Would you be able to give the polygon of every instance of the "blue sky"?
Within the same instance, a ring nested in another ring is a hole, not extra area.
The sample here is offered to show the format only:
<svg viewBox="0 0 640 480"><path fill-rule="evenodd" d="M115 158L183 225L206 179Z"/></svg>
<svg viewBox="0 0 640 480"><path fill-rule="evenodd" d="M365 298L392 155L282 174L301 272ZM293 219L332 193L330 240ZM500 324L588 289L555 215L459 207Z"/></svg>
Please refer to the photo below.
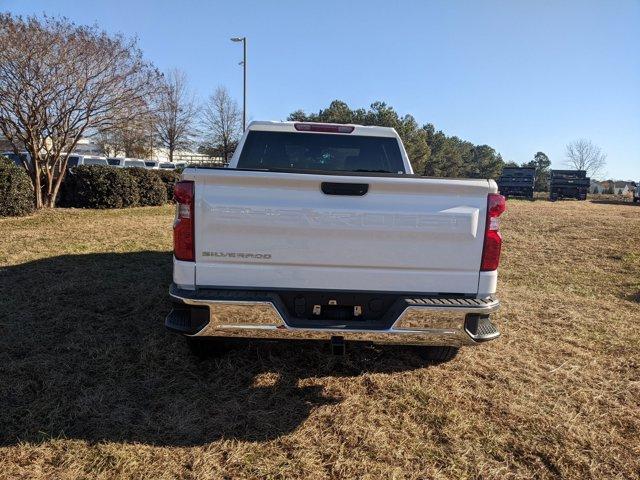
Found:
<svg viewBox="0 0 640 480"><path fill-rule="evenodd" d="M563 165L565 144L580 137L589 138L608 154L607 172L610 177L640 180L640 0L578 1L513 0L509 1L304 1L145 1L0 0L0 10L20 14L63 15L78 23L96 23L106 30L136 36L146 56L162 70L177 67L187 72L195 92L204 99L218 84L227 86L240 103L242 93L241 46L228 41L231 36L246 35L249 40L248 113L250 119L284 119L293 110L315 111L340 98L353 107L363 107L382 99L402 113L412 113L421 124L430 122L446 133L495 147L506 160L527 161L539 150L548 154L557 168Z"/></svg>

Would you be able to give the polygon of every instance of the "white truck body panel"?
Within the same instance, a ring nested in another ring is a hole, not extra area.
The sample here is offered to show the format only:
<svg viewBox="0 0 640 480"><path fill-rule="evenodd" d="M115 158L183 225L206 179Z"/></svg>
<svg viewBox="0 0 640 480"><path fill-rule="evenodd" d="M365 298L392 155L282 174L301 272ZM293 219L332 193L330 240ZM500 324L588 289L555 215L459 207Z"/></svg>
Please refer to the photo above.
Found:
<svg viewBox="0 0 640 480"><path fill-rule="evenodd" d="M174 279L169 291L173 307L164 324L170 331L186 335L196 350L211 338L236 338L330 340L333 352L344 352L344 340L435 347L426 352L433 361L451 359L459 345L473 345L495 339L501 334L489 317L501 304L495 296L500 245L497 218L506 206L493 180L427 178L414 176L404 148L397 133L391 128L312 123L274 122L253 122L243 136L228 168L187 168L175 190L178 203L174 228Z"/></svg>
<svg viewBox="0 0 640 480"><path fill-rule="evenodd" d="M284 289L316 289L358 291L443 293L486 295L495 292L495 275L481 276L480 269L488 194L498 192L494 181L434 179L399 176L372 176L267 172L226 169L186 169L182 178L195 181L195 286ZM364 196L336 196L324 194L320 188L322 182L367 183L370 189ZM174 268L174 281L183 286L190 277L178 267L178 274Z"/></svg>

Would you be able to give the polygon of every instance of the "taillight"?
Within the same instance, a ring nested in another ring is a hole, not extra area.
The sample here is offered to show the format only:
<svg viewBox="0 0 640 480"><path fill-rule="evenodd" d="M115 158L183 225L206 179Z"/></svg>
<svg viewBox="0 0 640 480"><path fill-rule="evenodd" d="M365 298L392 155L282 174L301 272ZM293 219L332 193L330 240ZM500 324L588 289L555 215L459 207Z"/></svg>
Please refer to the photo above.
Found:
<svg viewBox="0 0 640 480"><path fill-rule="evenodd" d="M506 210L506 202L504 197L499 194L489 194L487 201L487 212L483 251L481 265L481 271L492 271L497 269L499 264L501 250L502 238L499 229L499 222L498 217Z"/></svg>
<svg viewBox="0 0 640 480"><path fill-rule="evenodd" d="M194 181L180 181L174 184L174 199L176 203L176 217L173 228L174 250L174 255L176 259L184 261L195 261L194 230Z"/></svg>
<svg viewBox="0 0 640 480"><path fill-rule="evenodd" d="M346 125L319 124L310 123L294 123L295 130L302 131L324 132L329 133L352 133L355 127Z"/></svg>

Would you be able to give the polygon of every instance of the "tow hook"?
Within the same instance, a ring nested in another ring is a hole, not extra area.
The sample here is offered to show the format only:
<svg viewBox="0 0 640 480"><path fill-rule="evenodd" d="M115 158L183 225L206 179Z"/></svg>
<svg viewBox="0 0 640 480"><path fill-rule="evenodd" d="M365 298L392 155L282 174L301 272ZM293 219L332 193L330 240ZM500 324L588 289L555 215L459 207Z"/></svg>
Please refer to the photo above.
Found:
<svg viewBox="0 0 640 480"><path fill-rule="evenodd" d="M332 354L338 356L343 356L345 353L345 344L344 337L340 336L332 336L330 341Z"/></svg>

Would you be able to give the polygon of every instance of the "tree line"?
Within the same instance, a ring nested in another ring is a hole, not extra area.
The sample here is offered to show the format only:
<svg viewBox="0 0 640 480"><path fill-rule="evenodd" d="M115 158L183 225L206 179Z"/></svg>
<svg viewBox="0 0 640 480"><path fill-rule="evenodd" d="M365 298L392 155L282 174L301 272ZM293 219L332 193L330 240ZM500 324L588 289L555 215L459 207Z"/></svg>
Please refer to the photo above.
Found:
<svg viewBox="0 0 640 480"><path fill-rule="evenodd" d="M54 206L66 171L68 157L83 137L91 136L97 139L105 154L149 158L154 148L165 148L171 161L176 151L192 148L199 142L227 157L242 129L240 110L224 88L219 87L203 105L199 104L188 86L186 75L175 69L164 74L144 58L135 40L119 35L110 35L95 26L80 26L68 20L46 16L25 18L0 12L0 132L11 145L15 153L26 151L32 159L22 164L30 177L37 208Z"/></svg>
<svg viewBox="0 0 640 480"><path fill-rule="evenodd" d="M322 109L317 113L308 114L299 109L288 116L289 121L327 122L332 123L350 123L390 127L394 128L401 137L415 173L426 176L444 177L489 178L497 179L505 167L536 167L535 191L547 191L550 173L551 161L545 153L540 151L535 154L532 160L519 164L512 161L504 161L501 155L490 145L477 145L456 136L449 136L437 129L430 123L420 126L412 115L401 116L390 106L383 102L375 102L367 109L351 109L344 101L334 100L327 109ZM585 170L593 177L602 174L606 165L606 156L600 148L587 139L579 139L567 144L565 152L565 164L569 169Z"/></svg>
<svg viewBox="0 0 640 480"><path fill-rule="evenodd" d="M412 115L400 115L390 106L383 102L375 102L367 109L351 109L344 101L334 100L327 109L322 109L317 113L308 114L301 110L295 111L288 116L288 120L295 121L328 122L333 123L350 123L391 127L397 131L403 142L415 173L420 175L442 177L495 178L499 176L505 163L501 155L490 145L477 145L454 136L448 136L436 128L430 123L420 126Z"/></svg>
<svg viewBox="0 0 640 480"><path fill-rule="evenodd" d="M242 115L237 103L224 87L219 87L202 103L190 90L186 74L176 69L163 73L144 58L135 40L119 35L110 35L95 26L80 26L68 20L45 16L24 18L0 12L0 131L16 152L27 151L33 161L23 163L33 185L36 208L54 207L67 167L68 156L83 136L96 138L104 153L110 156L121 155L138 158L149 158L158 147L165 148L171 161L177 151L197 148L200 153L229 159L236 147L242 133ZM420 125L412 115L401 115L383 101L375 102L368 108L350 108L344 101L334 100L327 108L308 114L301 110L290 113L288 120L385 126L394 128L402 139L415 174L437 177L498 178L505 165L516 165L504 160L494 148L447 135L430 123ZM606 156L588 140L579 140L567 146L567 160L576 168L598 171L604 167ZM551 161L544 153L538 152L532 161L524 164L538 168L537 189L545 190Z"/></svg>

